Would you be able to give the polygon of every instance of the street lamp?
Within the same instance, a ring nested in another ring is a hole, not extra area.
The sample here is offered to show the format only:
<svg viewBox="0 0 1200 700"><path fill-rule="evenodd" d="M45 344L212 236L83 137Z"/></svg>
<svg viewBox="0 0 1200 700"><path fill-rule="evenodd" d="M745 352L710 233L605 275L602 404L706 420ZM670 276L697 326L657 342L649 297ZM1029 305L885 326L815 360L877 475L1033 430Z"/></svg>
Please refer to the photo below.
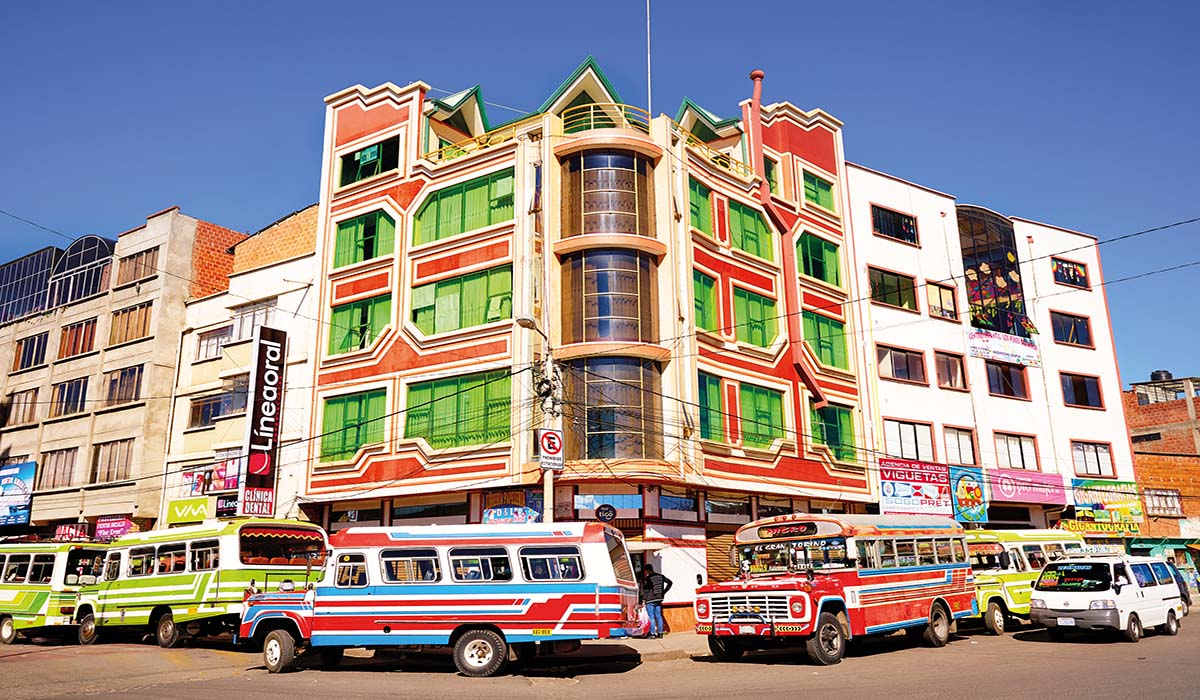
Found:
<svg viewBox="0 0 1200 700"><path fill-rule="evenodd" d="M537 332L545 340L544 355L543 380L548 382L549 398L549 409L547 405L547 398L542 398L543 428L552 428L553 417L552 413L557 398L553 379L554 365L550 338L541 328L536 319L528 315L519 315L514 320L519 327ZM550 523L554 522L554 483L553 470L543 468L543 523Z"/></svg>

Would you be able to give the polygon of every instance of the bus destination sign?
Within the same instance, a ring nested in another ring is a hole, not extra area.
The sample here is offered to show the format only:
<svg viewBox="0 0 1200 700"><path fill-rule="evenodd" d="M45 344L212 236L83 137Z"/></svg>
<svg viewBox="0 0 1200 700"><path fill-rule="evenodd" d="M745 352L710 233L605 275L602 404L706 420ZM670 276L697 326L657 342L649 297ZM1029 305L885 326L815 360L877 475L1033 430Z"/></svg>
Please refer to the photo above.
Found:
<svg viewBox="0 0 1200 700"><path fill-rule="evenodd" d="M758 539L773 539L792 536L806 536L815 534L817 530L815 522L796 522L794 523L787 523L764 526L757 529Z"/></svg>

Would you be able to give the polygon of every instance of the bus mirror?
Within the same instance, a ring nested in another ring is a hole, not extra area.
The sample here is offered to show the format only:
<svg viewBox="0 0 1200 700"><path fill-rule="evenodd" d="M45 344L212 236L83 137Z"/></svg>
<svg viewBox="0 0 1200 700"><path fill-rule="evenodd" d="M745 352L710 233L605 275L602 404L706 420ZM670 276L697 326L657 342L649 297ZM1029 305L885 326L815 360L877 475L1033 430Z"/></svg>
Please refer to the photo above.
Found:
<svg viewBox="0 0 1200 700"><path fill-rule="evenodd" d="M1006 551L1002 551L999 556L1000 568L1006 570L1010 568L1012 562L1011 555Z"/></svg>

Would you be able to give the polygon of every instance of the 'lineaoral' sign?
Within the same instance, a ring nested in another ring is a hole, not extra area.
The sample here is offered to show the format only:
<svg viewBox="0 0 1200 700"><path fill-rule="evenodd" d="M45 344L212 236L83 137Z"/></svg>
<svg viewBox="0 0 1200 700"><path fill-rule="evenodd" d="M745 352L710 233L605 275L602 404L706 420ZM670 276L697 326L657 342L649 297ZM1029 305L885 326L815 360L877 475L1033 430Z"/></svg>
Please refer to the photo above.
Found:
<svg viewBox="0 0 1200 700"><path fill-rule="evenodd" d="M278 448L282 419L287 333L282 330L260 326L255 329L254 342L254 363L251 369L248 389L249 395L246 436L243 445L246 467L240 486L237 515L273 516L275 508L275 490L278 468Z"/></svg>

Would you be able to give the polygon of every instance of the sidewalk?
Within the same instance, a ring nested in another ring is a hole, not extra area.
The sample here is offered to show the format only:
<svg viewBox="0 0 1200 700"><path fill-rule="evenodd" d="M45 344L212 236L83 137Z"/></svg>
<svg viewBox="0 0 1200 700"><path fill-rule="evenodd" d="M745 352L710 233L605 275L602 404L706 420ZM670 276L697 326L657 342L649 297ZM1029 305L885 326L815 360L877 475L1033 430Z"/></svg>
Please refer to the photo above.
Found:
<svg viewBox="0 0 1200 700"><path fill-rule="evenodd" d="M575 652L575 656L609 657L615 660L634 660L644 662L655 662L689 658L709 655L707 638L690 631L682 631L669 634L660 639L626 638L617 638L584 642L580 651Z"/></svg>

